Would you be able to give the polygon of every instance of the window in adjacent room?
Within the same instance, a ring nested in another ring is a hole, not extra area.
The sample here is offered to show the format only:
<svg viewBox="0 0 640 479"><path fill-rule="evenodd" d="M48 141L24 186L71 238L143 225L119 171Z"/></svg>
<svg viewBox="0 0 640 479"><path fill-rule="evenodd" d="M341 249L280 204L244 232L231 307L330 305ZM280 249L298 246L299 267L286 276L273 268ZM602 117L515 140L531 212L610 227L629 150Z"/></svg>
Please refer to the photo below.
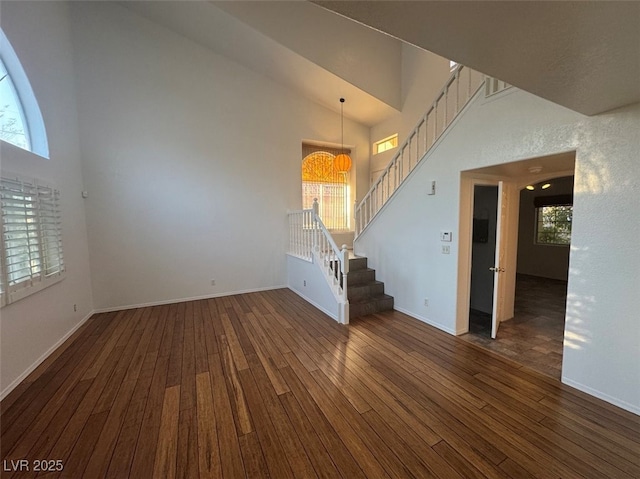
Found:
<svg viewBox="0 0 640 479"><path fill-rule="evenodd" d="M0 140L32 152L45 158L49 157L48 144L43 119L37 101L25 72L3 31L0 28Z"/></svg>
<svg viewBox="0 0 640 479"><path fill-rule="evenodd" d="M0 255L1 259L0 284L2 305L12 303L63 279L65 270L62 249L61 217L60 208L60 191L42 182L11 177L1 177L0 182L2 231Z"/></svg>
<svg viewBox="0 0 640 479"><path fill-rule="evenodd" d="M373 154L378 154L383 152L398 147L398 134L393 135L388 137L374 143L373 148Z"/></svg>
<svg viewBox="0 0 640 479"><path fill-rule="evenodd" d="M541 205L536 207L536 243L544 245L570 245L571 238L572 218L572 204L550 204L548 205Z"/></svg>

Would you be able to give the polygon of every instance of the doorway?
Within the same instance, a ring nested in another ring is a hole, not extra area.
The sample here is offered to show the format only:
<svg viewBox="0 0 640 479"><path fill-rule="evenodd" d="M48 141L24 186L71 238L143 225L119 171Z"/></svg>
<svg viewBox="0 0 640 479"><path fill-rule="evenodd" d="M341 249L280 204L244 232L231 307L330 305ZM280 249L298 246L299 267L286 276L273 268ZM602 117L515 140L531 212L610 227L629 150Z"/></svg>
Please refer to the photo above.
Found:
<svg viewBox="0 0 640 479"><path fill-rule="evenodd" d="M566 195L563 201L562 182L572 187L575 152L566 153L463 172L461 178L460 250L459 279L459 302L457 330L460 337L545 374L559 379L561 375L569 252L566 223L571 221L571 214L566 211ZM503 289L498 296L504 313L495 340L491 338L491 313L495 306L496 291L491 282L492 273L489 268L504 266ZM494 255L496 261L491 265L492 253L496 252L493 239L500 216L507 230L503 237L502 254ZM506 196L496 194L496 185L500 180L506 184L507 210L501 210L495 201ZM542 271L545 266L556 267L556 274ZM547 206L557 207L555 212L552 207L544 216L539 209ZM557 223L555 230L549 229L553 222ZM532 249L538 249L537 256L532 254ZM550 244L542 244L550 238Z"/></svg>
<svg viewBox="0 0 640 479"><path fill-rule="evenodd" d="M494 292L494 273L491 268L495 266L496 246L496 236L498 201L498 186L475 184L473 196L472 252L471 257L471 280L469 305L469 332L484 337L490 338L492 330L492 319Z"/></svg>

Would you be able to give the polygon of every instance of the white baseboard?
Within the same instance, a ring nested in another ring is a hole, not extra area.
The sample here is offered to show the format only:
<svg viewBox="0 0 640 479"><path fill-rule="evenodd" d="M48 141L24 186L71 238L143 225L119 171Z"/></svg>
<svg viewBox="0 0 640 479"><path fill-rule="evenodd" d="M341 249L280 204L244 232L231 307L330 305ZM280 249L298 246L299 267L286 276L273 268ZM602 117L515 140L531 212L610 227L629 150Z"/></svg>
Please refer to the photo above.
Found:
<svg viewBox="0 0 640 479"><path fill-rule="evenodd" d="M137 304L127 305L105 308L101 308L94 310L94 313L102 313L120 311L148 307L179 303L193 301L243 294L279 289L288 288L287 284L286 285L274 286L259 288L236 291L213 294L214 295L208 295L184 298L178 298L167 300Z"/></svg>
<svg viewBox="0 0 640 479"><path fill-rule="evenodd" d="M450 328L446 328L442 325L431 320L425 317L419 316L412 312L396 306L394 304L394 309L400 312L416 319L447 333L453 335L457 335L456 331Z"/></svg>
<svg viewBox="0 0 640 479"><path fill-rule="evenodd" d="M289 289L295 293L303 299L327 315L338 322L339 322L338 316L336 314L332 313L321 306L300 292L296 290L289 286L288 289Z"/></svg>
<svg viewBox="0 0 640 479"><path fill-rule="evenodd" d="M565 384L588 394L602 400L640 416L640 406L631 404L602 392L562 376L561 382Z"/></svg>
<svg viewBox="0 0 640 479"><path fill-rule="evenodd" d="M78 323L53 345L30 366L19 376L6 387L0 394L0 401L2 400L44 361L72 335L96 312L91 311Z"/></svg>

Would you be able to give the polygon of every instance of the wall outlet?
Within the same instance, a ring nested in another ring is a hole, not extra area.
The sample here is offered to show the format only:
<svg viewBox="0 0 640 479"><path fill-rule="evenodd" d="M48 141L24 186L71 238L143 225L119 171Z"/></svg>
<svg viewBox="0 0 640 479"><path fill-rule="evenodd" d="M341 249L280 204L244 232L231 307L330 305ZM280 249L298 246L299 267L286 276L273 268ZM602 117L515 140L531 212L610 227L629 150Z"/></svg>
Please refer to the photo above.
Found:
<svg viewBox="0 0 640 479"><path fill-rule="evenodd" d="M76 312L77 312L77 304L74 304L73 307L73 311Z"/></svg>
<svg viewBox="0 0 640 479"><path fill-rule="evenodd" d="M215 279L211 279L211 285L214 286L216 285L216 281Z"/></svg>
<svg viewBox="0 0 640 479"><path fill-rule="evenodd" d="M307 286L306 280L303 280L303 286L307 287L305 286Z"/></svg>
<svg viewBox="0 0 640 479"><path fill-rule="evenodd" d="M450 254L450 246L448 245L442 245L442 254Z"/></svg>
<svg viewBox="0 0 640 479"><path fill-rule="evenodd" d="M424 301L424 306L427 307L429 306L429 302L428 298L425 298Z"/></svg>

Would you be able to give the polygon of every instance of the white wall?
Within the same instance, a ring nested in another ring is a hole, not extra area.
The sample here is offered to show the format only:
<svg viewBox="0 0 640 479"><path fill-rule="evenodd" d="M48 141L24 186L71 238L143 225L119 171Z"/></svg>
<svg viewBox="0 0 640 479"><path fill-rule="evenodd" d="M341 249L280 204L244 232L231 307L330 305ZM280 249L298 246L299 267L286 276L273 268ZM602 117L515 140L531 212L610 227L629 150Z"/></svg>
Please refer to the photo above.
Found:
<svg viewBox="0 0 640 479"><path fill-rule="evenodd" d="M570 245L553 245L535 244L536 209L534 205L534 198L540 196L548 196L568 194L573 194L573 177L564 177L548 181L553 185L548 189L531 191L523 189L520 194L520 202L517 273L567 281L568 277Z"/></svg>
<svg viewBox="0 0 640 479"><path fill-rule="evenodd" d="M78 80L78 96L81 142L88 199L86 204L96 310L274 287L286 285L285 245L288 240L287 210L301 208L301 143L303 139L340 143L340 117L257 74L118 5L99 2L77 2L71 5ZM356 145L354 176L368 167L369 129L345 119L345 142Z"/></svg>
<svg viewBox="0 0 640 479"><path fill-rule="evenodd" d="M3 142L0 147L2 175L8 172L49 181L61 190L62 229L63 250L67 273L63 281L1 309L0 319L1 338L0 397L4 396L56 346L86 318L92 310L91 283L83 201L81 197L83 186L78 138L78 128L72 57L72 49L66 4L54 2L3 2L1 8L1 26L16 52L29 79L41 110L48 135L50 159L45 159Z"/></svg>
<svg viewBox="0 0 640 479"><path fill-rule="evenodd" d="M442 88L450 75L449 60L408 44L402 44L402 110L385 121L371 128L371 143L376 142L397 133L399 141L399 147L403 143L433 102L437 94ZM374 181L397 152L397 148L376 155L372 155L370 169Z"/></svg>
<svg viewBox="0 0 640 479"><path fill-rule="evenodd" d="M368 256L389 293L395 297L396 308L452 333L465 331L465 318L457 316L468 298L459 297L458 256L461 171L572 150L577 150L574 198L574 218L569 278L563 370L563 381L635 412L640 412L640 328L637 316L640 305L640 256L637 252L640 223L640 152L640 104L593 117L585 117L521 91L512 89L489 99L479 98L446 135L384 211L355 242L355 253ZM450 255L442 255L439 234L442 230L453 230L454 240ZM427 182L437 180L437 195L427 196ZM429 307L424 306L424 297L429 297Z"/></svg>
<svg viewBox="0 0 640 479"><path fill-rule="evenodd" d="M328 284L324 274L317 264L289 255L287 257L288 287L319 309L337 321L339 321L340 314L338 301Z"/></svg>

